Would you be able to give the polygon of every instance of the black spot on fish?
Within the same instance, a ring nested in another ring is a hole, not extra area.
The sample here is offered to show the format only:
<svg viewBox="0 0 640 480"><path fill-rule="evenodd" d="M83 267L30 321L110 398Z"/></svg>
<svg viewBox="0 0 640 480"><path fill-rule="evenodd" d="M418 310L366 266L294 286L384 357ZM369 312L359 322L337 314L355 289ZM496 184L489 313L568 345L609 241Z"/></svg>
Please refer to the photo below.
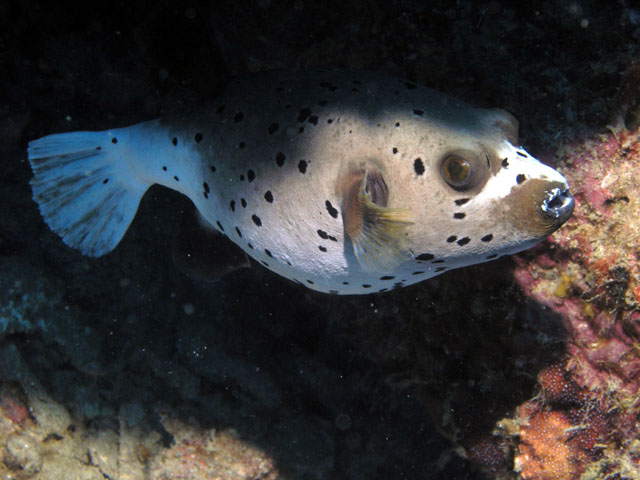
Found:
<svg viewBox="0 0 640 480"><path fill-rule="evenodd" d="M493 239L493 235L492 234L488 234L484 236L481 239L482 242L489 242Z"/></svg>
<svg viewBox="0 0 640 480"><path fill-rule="evenodd" d="M386 275L381 277L380 276L380 280L391 280L395 279L395 276Z"/></svg>
<svg viewBox="0 0 640 480"><path fill-rule="evenodd" d="M234 123L237 123L243 120L244 116L245 115L241 112L237 112L234 116Z"/></svg>
<svg viewBox="0 0 640 480"><path fill-rule="evenodd" d="M387 289L389 288L383 288L379 290L378 289L378 293L383 293L389 290Z"/></svg>
<svg viewBox="0 0 640 480"><path fill-rule="evenodd" d="M243 149L245 146L246 145L245 142L243 142L243 141L239 143L238 146L239 149Z"/></svg>
<svg viewBox="0 0 640 480"><path fill-rule="evenodd" d="M441 272L446 270L448 268L446 267L439 267L434 271L439 272Z"/></svg>
<svg viewBox="0 0 640 480"><path fill-rule="evenodd" d="M250 243L247 244L247 245L249 249L254 249L253 245Z"/></svg>
<svg viewBox="0 0 640 480"><path fill-rule="evenodd" d="M437 264L445 263L445 260L441 259L437 259L439 260L435 260L430 263Z"/></svg>
<svg viewBox="0 0 640 480"><path fill-rule="evenodd" d="M224 232L224 228L220 222L218 221L216 221L216 223L219 228L222 232Z"/></svg>
<svg viewBox="0 0 640 480"><path fill-rule="evenodd" d="M194 139L196 143L200 143L202 141L203 137L202 133L196 133L194 137Z"/></svg>
<svg viewBox="0 0 640 480"><path fill-rule="evenodd" d="M258 226L262 226L262 224L261 220L257 215L253 214L252 217L253 222Z"/></svg>
<svg viewBox="0 0 640 480"><path fill-rule="evenodd" d="M333 119L329 118L328 120L327 118L327 123L330 124L332 124L333 123Z"/></svg>
<svg viewBox="0 0 640 480"><path fill-rule="evenodd" d="M470 199L471 198L465 198L461 199L458 199L454 202L457 206L461 206L467 203Z"/></svg>
<svg viewBox="0 0 640 480"><path fill-rule="evenodd" d="M256 175L254 171L251 169L249 169L247 173L247 178L249 182L251 182L255 179Z"/></svg>
<svg viewBox="0 0 640 480"><path fill-rule="evenodd" d="M414 109L413 111L414 115L422 116L424 113L424 111L419 109Z"/></svg>
<svg viewBox="0 0 640 480"><path fill-rule="evenodd" d="M239 228L236 226L235 228L236 232L240 238L242 238L242 234Z"/></svg>
<svg viewBox="0 0 640 480"><path fill-rule="evenodd" d="M328 233L324 231L319 229L317 232L320 237L325 240L327 240L327 239L332 241L337 242L337 238L328 234Z"/></svg>
<svg viewBox="0 0 640 480"><path fill-rule="evenodd" d="M172 143L175 147L176 145L177 147L178 141L177 137L173 137L172 142Z"/></svg>
<svg viewBox="0 0 640 480"><path fill-rule="evenodd" d="M207 182L203 182L203 187L206 193L209 193L210 192L210 188Z"/></svg>
<svg viewBox="0 0 640 480"><path fill-rule="evenodd" d="M496 254L493 254L489 255L485 258L487 259L490 260L488 259L493 259L497 258L498 255Z"/></svg>
<svg viewBox="0 0 640 480"><path fill-rule="evenodd" d="M271 250L266 249L264 250L266 255L272 258L273 258L273 256L271 252L269 251Z"/></svg>
<svg viewBox="0 0 640 480"><path fill-rule="evenodd" d="M105 178L102 183L105 184L107 184L109 180L109 178Z"/></svg>
<svg viewBox="0 0 640 480"><path fill-rule="evenodd" d="M272 194L271 191L267 191L264 195L265 200L270 203L274 203L273 202L274 199Z"/></svg>
<svg viewBox="0 0 640 480"><path fill-rule="evenodd" d="M465 237L457 241L457 244L461 246L463 246L469 243L470 242L470 238L469 237Z"/></svg>
<svg viewBox="0 0 640 480"><path fill-rule="evenodd" d="M284 153L282 152L278 152L276 155L275 159L278 166L278 167L282 167L284 164L286 158Z"/></svg>
<svg viewBox="0 0 640 480"><path fill-rule="evenodd" d="M507 168L509 166L508 159L509 158L505 158L503 159L501 164L503 168Z"/></svg>
<svg viewBox="0 0 640 480"><path fill-rule="evenodd" d="M113 137L111 141L113 144L117 144L118 141L116 137Z"/></svg>
<svg viewBox="0 0 640 480"><path fill-rule="evenodd" d="M326 247L325 247L321 245L318 247L320 251L324 252L328 252L327 251Z"/></svg>
<svg viewBox="0 0 640 480"><path fill-rule="evenodd" d="M329 213L333 218L337 218L338 216L338 210L332 206L331 202L328 200L326 200L325 205Z"/></svg>
<svg viewBox="0 0 640 480"><path fill-rule="evenodd" d="M394 155L398 153L398 149L395 147L393 147L392 150L392 152Z"/></svg>
<svg viewBox="0 0 640 480"><path fill-rule="evenodd" d="M449 243L452 243L456 241L457 239L457 237L455 236L449 236L446 241Z"/></svg>
<svg viewBox="0 0 640 480"><path fill-rule="evenodd" d="M167 171L167 167L166 166L162 166L162 170L166 172Z"/></svg>
<svg viewBox="0 0 640 480"><path fill-rule="evenodd" d="M369 284L362 284L362 287L366 289L371 288L371 285Z"/></svg>
<svg viewBox="0 0 640 480"><path fill-rule="evenodd" d="M523 174L518 174L516 178L516 180L517 184L521 184L526 180L526 176Z"/></svg>
<svg viewBox="0 0 640 480"><path fill-rule="evenodd" d="M523 152L519 151L515 152L518 153L516 154L522 157L527 158L527 155Z"/></svg>
<svg viewBox="0 0 640 480"><path fill-rule="evenodd" d="M423 274L426 272L422 271L414 271L416 272L412 272L412 275L415 275L413 276Z"/></svg>
<svg viewBox="0 0 640 480"><path fill-rule="evenodd" d="M345 281L343 281L342 284L345 285L349 285L349 282Z"/></svg>
<svg viewBox="0 0 640 480"><path fill-rule="evenodd" d="M243 208L246 208L247 204L246 200L243 198L241 198L241 204Z"/></svg>
<svg viewBox="0 0 640 480"><path fill-rule="evenodd" d="M311 109L307 108L304 108L300 110L297 118L297 122L301 123L307 120L307 119L312 113Z"/></svg>
<svg viewBox="0 0 640 480"><path fill-rule="evenodd" d="M267 263L267 262L263 260L263 261L260 262L264 265L264 266L268 268L269 267L269 263Z"/></svg>
<svg viewBox="0 0 640 480"><path fill-rule="evenodd" d="M235 212L235 201L233 200L231 200L229 204L230 208L233 211L231 212Z"/></svg>
<svg viewBox="0 0 640 480"><path fill-rule="evenodd" d="M396 122L395 125L396 128L400 127L400 122Z"/></svg>
<svg viewBox="0 0 640 480"><path fill-rule="evenodd" d="M298 165L298 170L299 168L300 173L305 174L306 172L307 167L307 163L305 160L301 160Z"/></svg>
<svg viewBox="0 0 640 480"><path fill-rule="evenodd" d="M179 182L179 177L177 176L175 176L173 177L175 181Z"/></svg>
<svg viewBox="0 0 640 480"><path fill-rule="evenodd" d="M425 167L423 162L421 158L419 157L415 159L414 164L414 169L417 175L423 175L425 171Z"/></svg>
<svg viewBox="0 0 640 480"><path fill-rule="evenodd" d="M314 126L317 125L318 121L318 116L313 115L309 117L308 122L314 125Z"/></svg>
<svg viewBox="0 0 640 480"><path fill-rule="evenodd" d="M339 293L337 290L329 290L329 294L333 294L335 295Z"/></svg>
<svg viewBox="0 0 640 480"><path fill-rule="evenodd" d="M465 213L461 212L455 212L453 216L454 219L464 219L466 215Z"/></svg>
<svg viewBox="0 0 640 480"><path fill-rule="evenodd" d="M269 134L272 134L276 132L279 128L279 124L276 122L275 122L270 125L269 124L268 130Z"/></svg>
<svg viewBox="0 0 640 480"><path fill-rule="evenodd" d="M307 279L307 281L306 279L307 283L311 284L312 285L315 283L311 280Z"/></svg>
<svg viewBox="0 0 640 480"><path fill-rule="evenodd" d="M214 173L216 172L216 167L212 165L211 164L210 168L213 174Z"/></svg>
<svg viewBox="0 0 640 480"><path fill-rule="evenodd" d="M428 261L434 259L434 255L429 253L422 253L416 257L417 260L422 261Z"/></svg>
<svg viewBox="0 0 640 480"><path fill-rule="evenodd" d="M245 179L244 173L243 175L242 173L239 177L240 181L244 181Z"/></svg>

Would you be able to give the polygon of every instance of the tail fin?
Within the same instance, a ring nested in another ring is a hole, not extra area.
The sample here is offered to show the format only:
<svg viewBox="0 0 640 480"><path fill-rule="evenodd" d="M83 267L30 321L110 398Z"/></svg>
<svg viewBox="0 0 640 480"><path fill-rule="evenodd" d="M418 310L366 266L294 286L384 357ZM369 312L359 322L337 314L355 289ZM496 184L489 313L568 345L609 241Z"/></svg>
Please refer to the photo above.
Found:
<svg viewBox="0 0 640 480"><path fill-rule="evenodd" d="M125 152L130 152L123 144L117 145L112 131L98 132L75 132L51 135L29 142L28 156L34 175L31 181L33 196L45 221L55 233L61 236L65 244L77 249L86 255L96 257L106 254L115 248L124 235L135 215L142 196L150 185L135 178Z"/></svg>

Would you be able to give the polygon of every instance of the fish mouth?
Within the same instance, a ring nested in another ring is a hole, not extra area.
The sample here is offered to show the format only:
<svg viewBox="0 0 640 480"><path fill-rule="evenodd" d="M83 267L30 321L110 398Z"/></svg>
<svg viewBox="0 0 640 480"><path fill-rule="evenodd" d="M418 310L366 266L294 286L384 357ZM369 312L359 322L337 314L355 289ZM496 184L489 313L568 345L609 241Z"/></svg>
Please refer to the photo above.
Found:
<svg viewBox="0 0 640 480"><path fill-rule="evenodd" d="M568 188L563 188L555 187L545 191L544 198L540 206L540 209L545 216L559 223L563 223L572 215L575 205L575 201Z"/></svg>

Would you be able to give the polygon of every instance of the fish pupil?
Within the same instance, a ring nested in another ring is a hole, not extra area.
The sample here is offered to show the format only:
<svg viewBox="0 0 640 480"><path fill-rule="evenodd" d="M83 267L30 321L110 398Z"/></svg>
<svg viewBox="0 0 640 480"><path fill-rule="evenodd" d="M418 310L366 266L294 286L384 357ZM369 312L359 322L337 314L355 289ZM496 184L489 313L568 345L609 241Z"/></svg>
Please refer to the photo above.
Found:
<svg viewBox="0 0 640 480"><path fill-rule="evenodd" d="M447 182L455 186L460 186L469 179L471 172L471 166L468 161L459 157L453 156L445 159L444 172Z"/></svg>

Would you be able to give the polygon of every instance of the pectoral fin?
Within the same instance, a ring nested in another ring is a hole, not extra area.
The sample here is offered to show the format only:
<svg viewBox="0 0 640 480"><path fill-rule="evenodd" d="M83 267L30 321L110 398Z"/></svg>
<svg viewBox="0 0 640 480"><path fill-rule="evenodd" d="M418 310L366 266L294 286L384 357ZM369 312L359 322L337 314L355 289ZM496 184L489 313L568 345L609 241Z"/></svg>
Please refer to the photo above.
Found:
<svg viewBox="0 0 640 480"><path fill-rule="evenodd" d="M368 169L357 174L348 182L344 196L343 213L343 220L346 234L351 241L355 255L362 269L368 272L376 271L385 272L392 270L410 256L405 246L408 227L412 225L410 211L403 208L387 208L388 198L388 188L381 173L373 169Z"/></svg>

